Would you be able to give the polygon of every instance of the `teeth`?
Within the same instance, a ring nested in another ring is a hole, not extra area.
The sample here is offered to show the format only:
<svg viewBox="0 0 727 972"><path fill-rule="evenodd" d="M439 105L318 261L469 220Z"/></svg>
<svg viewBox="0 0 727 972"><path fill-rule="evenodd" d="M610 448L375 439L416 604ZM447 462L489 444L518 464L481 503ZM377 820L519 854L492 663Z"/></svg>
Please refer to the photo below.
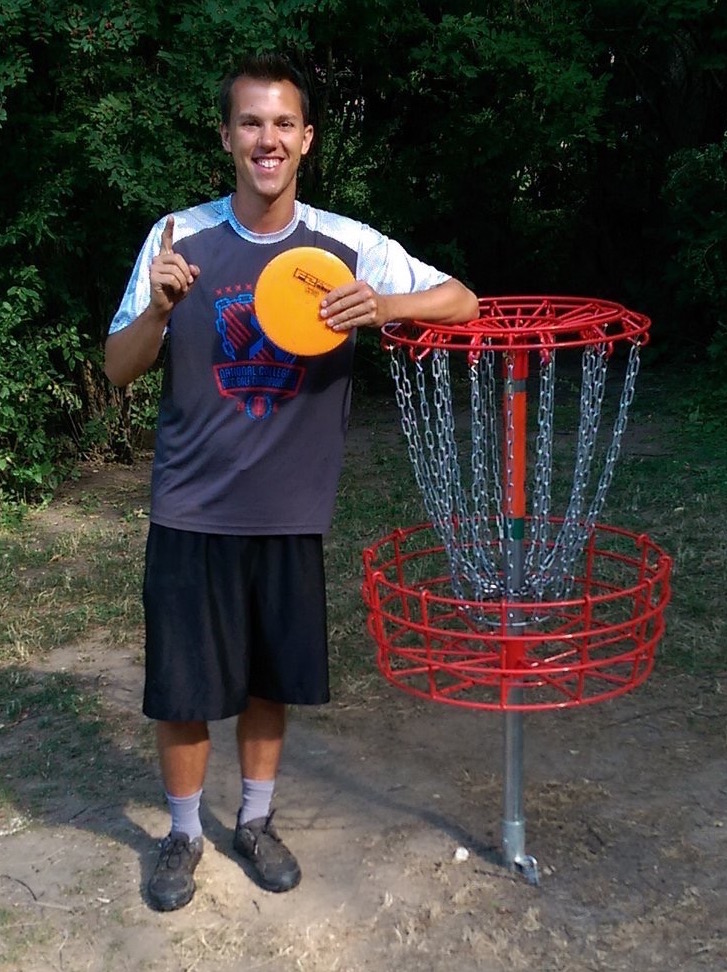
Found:
<svg viewBox="0 0 727 972"><path fill-rule="evenodd" d="M258 159L256 163L263 167L271 169L279 165L279 160L275 159Z"/></svg>

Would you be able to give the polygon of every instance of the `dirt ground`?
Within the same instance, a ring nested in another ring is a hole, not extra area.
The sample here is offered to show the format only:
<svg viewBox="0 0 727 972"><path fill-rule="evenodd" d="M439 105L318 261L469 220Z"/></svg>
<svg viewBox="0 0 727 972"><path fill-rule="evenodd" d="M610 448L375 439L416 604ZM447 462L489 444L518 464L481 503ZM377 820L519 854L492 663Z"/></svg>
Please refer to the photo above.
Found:
<svg viewBox="0 0 727 972"><path fill-rule="evenodd" d="M525 716L525 805L528 850L539 862L541 881L537 888L502 867L499 858L503 757L501 716L412 700L380 679L359 705L332 704L321 711L293 711L277 793L277 825L302 864L304 882L287 896L264 893L250 881L230 850L239 789L231 723L213 726L214 752L204 796L205 853L197 873L198 892L187 909L163 915L149 909L144 891L168 820L151 750L118 732L109 758L118 771L105 799L91 803L68 791L39 818L23 813L0 821L0 896L5 942L0 944L0 969L15 972L143 972L216 972L222 970L330 972L495 972L530 969L539 972L716 972L727 969L727 677L701 680L661 671L633 695L578 711ZM99 691L121 727L137 723L142 677L138 654L95 638L50 654L42 669L66 672ZM146 478L139 466L112 475Z"/></svg>

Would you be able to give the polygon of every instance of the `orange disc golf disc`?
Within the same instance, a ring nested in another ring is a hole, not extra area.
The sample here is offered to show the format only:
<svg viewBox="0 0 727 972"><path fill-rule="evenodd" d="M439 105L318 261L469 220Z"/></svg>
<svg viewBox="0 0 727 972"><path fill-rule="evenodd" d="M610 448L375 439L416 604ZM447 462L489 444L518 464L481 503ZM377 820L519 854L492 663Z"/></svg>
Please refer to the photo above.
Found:
<svg viewBox="0 0 727 972"><path fill-rule="evenodd" d="M297 247L284 252L273 258L261 272L255 290L255 313L261 327L267 337L283 350L297 355L318 355L332 350L344 342L349 335L348 331L340 332L332 331L320 314L320 304L328 292L341 285L353 281L354 276L344 262L332 253L315 247Z"/></svg>

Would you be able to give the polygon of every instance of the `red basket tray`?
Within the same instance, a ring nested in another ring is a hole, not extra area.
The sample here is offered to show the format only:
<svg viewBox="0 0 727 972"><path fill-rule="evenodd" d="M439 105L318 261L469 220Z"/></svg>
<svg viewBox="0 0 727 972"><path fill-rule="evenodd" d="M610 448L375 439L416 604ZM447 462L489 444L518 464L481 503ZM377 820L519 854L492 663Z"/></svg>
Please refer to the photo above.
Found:
<svg viewBox="0 0 727 972"><path fill-rule="evenodd" d="M646 680L653 666L655 649L664 631L664 610L670 598L671 559L648 537L596 524L568 599L548 602L516 600L466 601L453 596L447 556L428 523L393 532L364 551L364 596L368 609L368 629L378 645L378 667L391 683L415 696L473 709L531 711L590 705L629 692Z"/></svg>

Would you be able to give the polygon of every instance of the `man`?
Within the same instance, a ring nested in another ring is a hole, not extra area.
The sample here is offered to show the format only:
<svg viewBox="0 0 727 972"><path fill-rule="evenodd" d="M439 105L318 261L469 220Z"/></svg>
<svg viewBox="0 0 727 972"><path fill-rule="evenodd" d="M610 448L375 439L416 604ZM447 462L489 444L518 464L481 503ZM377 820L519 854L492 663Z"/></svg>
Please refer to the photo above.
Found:
<svg viewBox="0 0 727 972"><path fill-rule="evenodd" d="M272 56L248 61L221 86L221 142L235 164L236 185L233 195L161 219L148 236L108 335L105 370L112 383L123 387L154 365L163 343L168 342L152 479L152 500L144 586L146 626L145 714L156 720L161 771L172 818L149 889L150 903L161 911L183 907L195 892L194 871L204 848L198 808L210 749L207 721L237 715L237 739L243 784L234 845L264 889L283 892L300 881L299 865L272 825L271 801L283 743L286 704L318 704L329 700L321 535L329 528L341 464L350 394L354 336L326 355L296 358L267 341L255 318L253 294L257 276L274 255L295 246L319 246L347 262L356 280L331 291L321 303L321 315L332 329L345 332L407 318L452 323L477 316L476 297L456 280L408 256L399 245L360 223L302 205L296 198L296 175L313 139L304 80L286 60Z"/></svg>

